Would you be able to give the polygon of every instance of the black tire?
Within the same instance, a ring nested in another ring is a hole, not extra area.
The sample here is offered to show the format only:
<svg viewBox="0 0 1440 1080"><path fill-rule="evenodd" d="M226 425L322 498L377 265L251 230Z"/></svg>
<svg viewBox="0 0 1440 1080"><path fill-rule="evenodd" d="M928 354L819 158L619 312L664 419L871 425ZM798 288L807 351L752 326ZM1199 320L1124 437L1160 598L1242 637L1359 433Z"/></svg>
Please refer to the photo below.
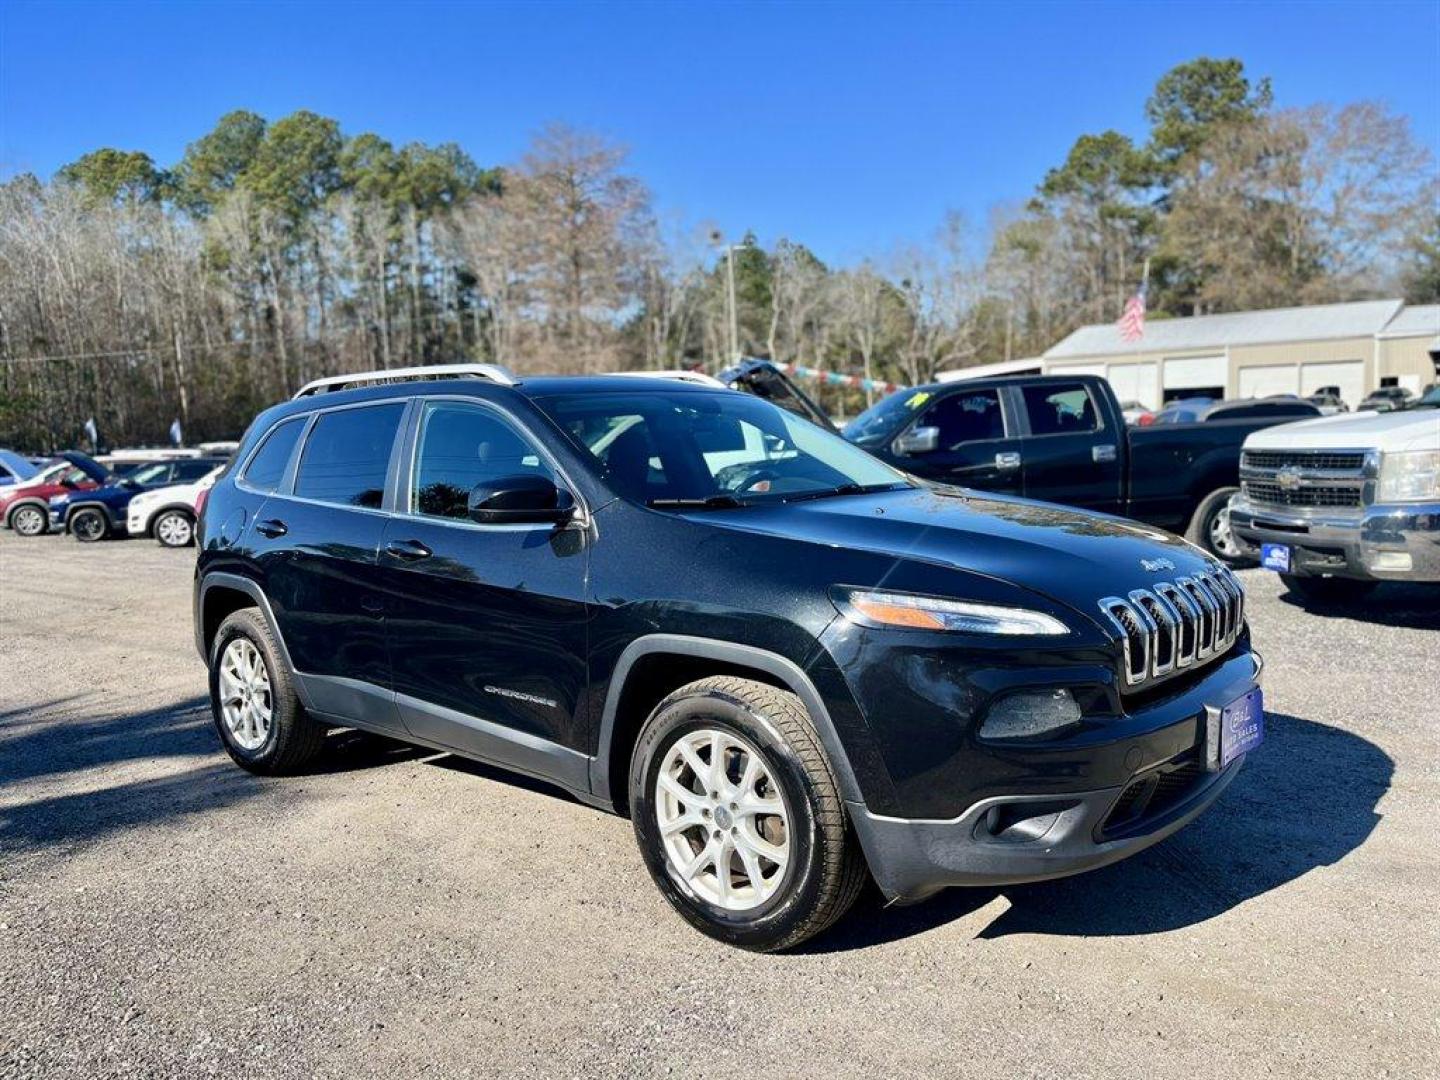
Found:
<svg viewBox="0 0 1440 1080"><path fill-rule="evenodd" d="M1328 576L1306 576L1282 574L1280 579L1292 592L1306 600L1319 604L1341 604L1357 602L1370 593L1379 583L1374 581Z"/></svg>
<svg viewBox="0 0 1440 1080"><path fill-rule="evenodd" d="M109 520L104 512L98 508L88 507L77 511L69 518L69 530L76 540L83 543L99 542L108 538L111 531Z"/></svg>
<svg viewBox="0 0 1440 1080"><path fill-rule="evenodd" d="M299 771L315 757L323 747L326 728L306 714L295 692L291 675L267 623L257 608L246 608L233 613L221 623L211 647L209 687L213 720L226 750L235 762L248 771L262 775L281 775ZM268 733L263 743L253 749L240 745L224 720L220 697L220 661L236 638L245 638L259 652L269 678L271 719Z"/></svg>
<svg viewBox="0 0 1440 1080"><path fill-rule="evenodd" d="M164 511L155 518L151 530L157 542L162 546L172 548L180 548L193 546L195 539L195 524L193 516L184 510L173 509Z"/></svg>
<svg viewBox="0 0 1440 1080"><path fill-rule="evenodd" d="M700 680L676 690L657 706L637 739L630 770L630 805L636 838L649 871L662 894L691 925L713 938L745 949L768 952L792 947L827 929L850 908L866 880L865 862L848 824L841 793L808 712L796 695L765 684L727 676ZM789 856L776 889L766 902L745 911L730 911L700 896L673 867L663 845L655 795L659 772L677 740L699 729L717 729L757 750L780 790L788 819Z"/></svg>
<svg viewBox="0 0 1440 1080"><path fill-rule="evenodd" d="M1228 504L1231 497L1240 490L1236 487L1223 487L1212 492L1203 499L1195 511L1185 535L1186 539L1199 546L1228 566L1236 567L1254 564L1254 559L1242 551L1228 525Z"/></svg>
<svg viewBox="0 0 1440 1080"><path fill-rule="evenodd" d="M9 515L9 526L17 535L28 537L44 535L49 529L48 513L45 508L29 503L16 507Z"/></svg>

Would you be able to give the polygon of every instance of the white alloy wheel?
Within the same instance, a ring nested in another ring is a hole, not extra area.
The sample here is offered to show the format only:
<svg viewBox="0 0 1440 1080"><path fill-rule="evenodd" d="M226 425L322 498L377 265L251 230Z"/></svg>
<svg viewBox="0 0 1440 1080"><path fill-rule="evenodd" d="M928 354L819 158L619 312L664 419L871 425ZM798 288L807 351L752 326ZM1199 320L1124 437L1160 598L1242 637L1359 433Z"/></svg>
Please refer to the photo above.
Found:
<svg viewBox="0 0 1440 1080"><path fill-rule="evenodd" d="M156 538L166 547L184 547L190 545L193 535L193 527L189 519L185 514L177 512L167 512L160 517L155 527Z"/></svg>
<svg viewBox="0 0 1440 1080"><path fill-rule="evenodd" d="M263 746L269 737L273 713L273 702L271 682L261 654L252 642L244 637L236 637L226 646L220 661L219 684L222 719L233 741L244 750L254 751Z"/></svg>
<svg viewBox="0 0 1440 1080"><path fill-rule="evenodd" d="M655 779L654 804L665 856L671 871L703 900L729 911L747 911L766 903L779 889L792 854L790 816L782 792L765 757L749 743L729 732L702 728L682 735L669 749Z"/></svg>

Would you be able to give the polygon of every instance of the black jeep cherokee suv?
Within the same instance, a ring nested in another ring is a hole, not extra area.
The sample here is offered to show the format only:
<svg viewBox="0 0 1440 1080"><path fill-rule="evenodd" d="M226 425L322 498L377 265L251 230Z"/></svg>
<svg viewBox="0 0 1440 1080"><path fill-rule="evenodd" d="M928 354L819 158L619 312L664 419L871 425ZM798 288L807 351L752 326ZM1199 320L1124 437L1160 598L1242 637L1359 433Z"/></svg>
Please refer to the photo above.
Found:
<svg viewBox="0 0 1440 1080"><path fill-rule="evenodd" d="M1121 859L1175 832L1215 800L1261 735L1258 671L1235 578L1201 551L1161 531L1072 509L921 484L821 428L750 395L682 383L613 377L516 379L480 364L325 379L258 417L204 509L194 600L196 643L208 663L215 724L232 758L256 773L295 771L320 750L328 727L356 727L494 763L558 784L584 802L631 815L642 855L664 896L699 930L749 949L782 949L824 929L847 910L868 872L890 899L917 900L947 885L1013 883L1071 874Z"/></svg>

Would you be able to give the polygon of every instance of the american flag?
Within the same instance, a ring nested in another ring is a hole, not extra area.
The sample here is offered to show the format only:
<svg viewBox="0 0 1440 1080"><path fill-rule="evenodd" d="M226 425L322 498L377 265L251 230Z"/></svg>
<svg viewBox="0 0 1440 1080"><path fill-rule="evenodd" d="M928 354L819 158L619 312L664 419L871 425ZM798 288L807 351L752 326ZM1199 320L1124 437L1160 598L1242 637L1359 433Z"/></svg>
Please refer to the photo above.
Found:
<svg viewBox="0 0 1440 1080"><path fill-rule="evenodd" d="M1133 342L1143 338L1146 307L1146 298L1147 284L1143 282L1136 293L1127 301L1122 315L1117 325L1122 339L1127 342Z"/></svg>

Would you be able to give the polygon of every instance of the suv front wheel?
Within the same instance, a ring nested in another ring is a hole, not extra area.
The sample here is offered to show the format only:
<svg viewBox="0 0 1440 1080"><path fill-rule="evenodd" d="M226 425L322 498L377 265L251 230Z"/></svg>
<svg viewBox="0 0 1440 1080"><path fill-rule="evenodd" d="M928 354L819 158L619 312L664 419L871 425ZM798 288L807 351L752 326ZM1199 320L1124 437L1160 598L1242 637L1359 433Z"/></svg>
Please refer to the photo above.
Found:
<svg viewBox="0 0 1440 1080"><path fill-rule="evenodd" d="M210 691L213 720L230 757L245 770L262 775L277 775L298 771L318 754L324 742L325 728L306 714L294 690L291 677L265 618L253 607L231 613L220 625L210 649Z"/></svg>
<svg viewBox="0 0 1440 1080"><path fill-rule="evenodd" d="M42 535L48 531L48 518L45 510L40 506L25 504L14 510L10 517L10 526L20 536L30 537Z"/></svg>
<svg viewBox="0 0 1440 1080"><path fill-rule="evenodd" d="M716 677L692 683L669 695L655 710L638 738L631 764L630 803L635 834L650 873L663 894L685 919L710 937L751 950L771 951L794 946L829 927L849 909L864 883L865 864L847 823L841 794L806 709L795 695L765 684L734 677Z"/></svg>

